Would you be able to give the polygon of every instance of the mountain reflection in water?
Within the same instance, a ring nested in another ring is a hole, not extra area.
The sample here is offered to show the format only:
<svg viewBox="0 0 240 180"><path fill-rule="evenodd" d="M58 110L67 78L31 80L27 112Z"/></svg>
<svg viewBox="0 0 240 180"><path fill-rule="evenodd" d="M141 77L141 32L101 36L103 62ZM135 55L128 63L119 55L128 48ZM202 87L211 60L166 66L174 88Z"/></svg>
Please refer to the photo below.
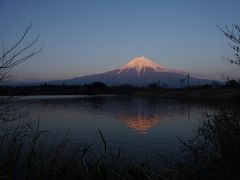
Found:
<svg viewBox="0 0 240 180"><path fill-rule="evenodd" d="M157 125L161 122L161 117L157 115L151 116L153 117L145 116L144 115L140 113L132 116L128 116L120 115L119 120L124 123L130 128L134 130L139 134L144 134L148 132L151 128Z"/></svg>
<svg viewBox="0 0 240 180"><path fill-rule="evenodd" d="M199 103L174 100L147 98L137 98L120 96L116 97L72 96L49 97L39 96L37 97L29 97L24 99L20 99L18 104L20 108L32 114L32 118L40 122L40 127L45 130L51 130L54 132L62 132L70 130L70 138L77 142L86 141L93 144L102 140L96 140L96 136L98 129L100 129L108 143L113 149L121 147L127 154L144 158L147 154L160 153L164 154L178 151L179 144L178 137L190 139L194 131L198 126L199 122L205 109L211 110L215 105L208 105Z"/></svg>

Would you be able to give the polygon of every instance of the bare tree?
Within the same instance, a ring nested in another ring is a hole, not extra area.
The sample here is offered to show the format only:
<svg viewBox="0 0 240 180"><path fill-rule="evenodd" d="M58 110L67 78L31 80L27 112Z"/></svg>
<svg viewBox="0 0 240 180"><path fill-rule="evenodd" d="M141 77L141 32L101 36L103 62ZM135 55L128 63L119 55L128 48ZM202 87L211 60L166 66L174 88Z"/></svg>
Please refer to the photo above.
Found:
<svg viewBox="0 0 240 180"><path fill-rule="evenodd" d="M36 43L38 41L39 35L34 38L30 41L27 41L27 36L32 27L32 24L29 24L26 28L23 33L17 41L8 47L5 47L5 43L3 41L2 46L0 50L0 84L7 81L12 77L11 70L16 66L32 57L37 54L43 49L41 48L33 49L33 47ZM13 120L18 118L19 114L22 115L22 113L18 113L15 109L15 107L6 102L7 100L12 99L13 99L13 97L9 97L1 96L0 99L0 122L2 121L6 121Z"/></svg>
<svg viewBox="0 0 240 180"><path fill-rule="evenodd" d="M229 39L233 42L232 43L228 45L233 49L234 57L232 58L226 58L224 59L230 62L230 63L235 64L239 66L240 66L240 47L239 49L240 43L240 26L236 24L235 24L230 27L228 26L220 27L218 24L217 26L220 31Z"/></svg>
<svg viewBox="0 0 240 180"><path fill-rule="evenodd" d="M42 50L42 48L34 49L32 49L36 42L38 41L39 35L29 42L26 42L26 38L29 33L30 29L32 28L32 24L29 25L25 27L27 28L25 30L18 40L9 47L5 47L5 43L3 41L2 46L2 48L0 50L0 83L7 80L12 76L10 72L14 67L27 60L37 54Z"/></svg>

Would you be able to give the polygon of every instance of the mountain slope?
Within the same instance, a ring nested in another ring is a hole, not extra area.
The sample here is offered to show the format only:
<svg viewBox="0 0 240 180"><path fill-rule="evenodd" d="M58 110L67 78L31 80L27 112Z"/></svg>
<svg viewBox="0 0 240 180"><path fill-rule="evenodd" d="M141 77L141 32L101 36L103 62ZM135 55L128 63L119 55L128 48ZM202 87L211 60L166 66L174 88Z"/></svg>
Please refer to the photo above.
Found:
<svg viewBox="0 0 240 180"><path fill-rule="evenodd" d="M88 84L93 82L100 81L108 85L119 85L123 84L140 85L145 85L156 82L169 87L180 87L180 79L188 79L186 73L184 73L174 70L169 69L157 64L151 60L147 58L143 57L137 57L119 69L117 69L103 73L90 75L86 76L78 77L72 79L53 81L48 82L48 84L58 84L75 85ZM190 80L190 85L194 85L211 84L212 80L193 78L193 76Z"/></svg>

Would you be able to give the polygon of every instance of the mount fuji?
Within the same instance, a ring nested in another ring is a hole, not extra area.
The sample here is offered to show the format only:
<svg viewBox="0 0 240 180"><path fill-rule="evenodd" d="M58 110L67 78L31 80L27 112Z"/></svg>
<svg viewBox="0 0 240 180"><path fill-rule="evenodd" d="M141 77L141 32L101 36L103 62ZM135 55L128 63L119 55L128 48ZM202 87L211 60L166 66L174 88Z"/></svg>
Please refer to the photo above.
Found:
<svg viewBox="0 0 240 180"><path fill-rule="evenodd" d="M102 82L108 85L120 85L124 84L137 85L145 85L158 82L160 85L164 85L168 87L180 87L180 80L184 80L185 84L187 81L187 73L182 72L177 70L170 69L162 66L145 57L137 57L128 62L127 64L117 69L103 73L90 75L86 76L78 77L71 79L51 81L47 84L60 85L58 84L75 85L79 85L88 84L94 82ZM195 78L191 76L190 81L190 85L198 85L209 84L213 82L213 80Z"/></svg>

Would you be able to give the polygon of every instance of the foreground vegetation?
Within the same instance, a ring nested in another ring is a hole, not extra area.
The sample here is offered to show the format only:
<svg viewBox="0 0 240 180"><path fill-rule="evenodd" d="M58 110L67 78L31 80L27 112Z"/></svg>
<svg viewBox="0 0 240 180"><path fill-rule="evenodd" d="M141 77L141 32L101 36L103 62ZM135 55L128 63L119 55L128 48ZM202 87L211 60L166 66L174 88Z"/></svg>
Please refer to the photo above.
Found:
<svg viewBox="0 0 240 180"><path fill-rule="evenodd" d="M179 140L182 144L183 157L178 159L174 159L166 157L156 157L146 162L141 162L121 155L121 152L112 152L109 147L103 133L99 129L99 136L102 142L102 150L95 151L90 144L82 142L78 144L74 143L65 136L58 142L54 140L52 132L40 130L38 123L33 123L26 114L16 112L14 121L6 122L6 119L1 121L0 148L0 178L3 179L105 179L122 179L199 179L240 179L240 111L235 105L228 106L223 106L214 114L205 114L204 118L201 125L196 131L196 133L192 140L187 141Z"/></svg>

